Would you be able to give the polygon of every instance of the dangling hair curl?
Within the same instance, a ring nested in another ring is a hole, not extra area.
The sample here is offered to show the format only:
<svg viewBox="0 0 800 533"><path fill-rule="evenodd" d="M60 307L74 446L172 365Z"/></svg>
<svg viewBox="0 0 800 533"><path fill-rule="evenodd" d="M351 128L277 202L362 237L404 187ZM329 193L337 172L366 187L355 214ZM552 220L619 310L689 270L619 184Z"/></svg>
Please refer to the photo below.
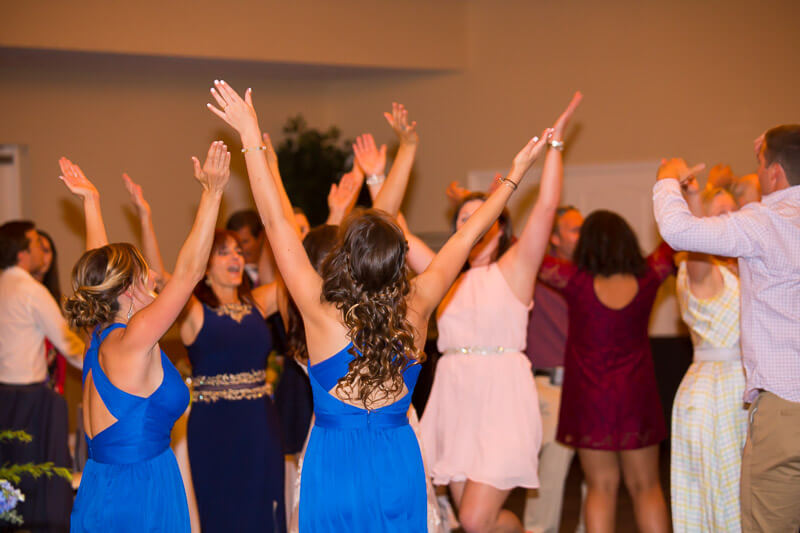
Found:
<svg viewBox="0 0 800 533"><path fill-rule="evenodd" d="M415 350L413 329L406 317L407 307L406 298L410 290L406 260L407 244L401 228L385 213L374 209L352 212L340 227L337 245L328 255L323 263L321 275L323 279L322 299L332 303L341 311L353 345L351 352L356 358L350 363L348 373L338 381L337 392L341 398L359 402L369 409L375 404L396 398L404 388L402 373L408 365L424 361L424 354Z"/></svg>
<svg viewBox="0 0 800 533"><path fill-rule="evenodd" d="M137 248L128 243L113 243L85 252L73 268L72 277L73 295L65 299L64 310L70 325L77 328L90 328L110 322L119 310L118 297L134 283L136 279L146 281L149 271L147 263Z"/></svg>

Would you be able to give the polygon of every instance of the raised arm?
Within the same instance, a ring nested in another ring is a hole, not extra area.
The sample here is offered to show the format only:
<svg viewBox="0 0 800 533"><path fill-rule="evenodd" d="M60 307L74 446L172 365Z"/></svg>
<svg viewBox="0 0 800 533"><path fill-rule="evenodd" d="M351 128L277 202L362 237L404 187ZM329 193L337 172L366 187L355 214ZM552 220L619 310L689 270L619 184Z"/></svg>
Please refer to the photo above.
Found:
<svg viewBox="0 0 800 533"><path fill-rule="evenodd" d="M715 268L715 266L709 255L695 252L690 252L687 257L686 262L686 268L690 288L695 289L707 282ZM681 182L681 188L685 199L691 213L694 217L703 217L704 211L700 188L695 175L691 175ZM662 164L667 162L662 159Z"/></svg>
<svg viewBox="0 0 800 533"><path fill-rule="evenodd" d="M413 164L419 139L416 130L416 122L408 123L408 112L401 104L393 103L392 113L384 113L384 116L398 137L400 144L394 163L385 183L373 203L373 207L387 212L392 216L396 216L402 203Z"/></svg>
<svg viewBox="0 0 800 533"><path fill-rule="evenodd" d="M564 134L570 120L582 97L581 92L576 92L567 107L554 123L548 143L550 147L545 159L538 197L519 238L498 261L498 266L507 282L518 299L526 304L531 301L537 274L551 234L554 216L560 201L563 178L563 168L562 155Z"/></svg>
<svg viewBox="0 0 800 533"><path fill-rule="evenodd" d="M295 219L292 205L284 187L279 171L279 167L277 155L270 137L268 133L263 133L262 137L264 144L263 143L268 168L276 187L280 194L281 205L283 214L299 234L300 232Z"/></svg>
<svg viewBox="0 0 800 533"><path fill-rule="evenodd" d="M82 199L83 205L86 229L86 250L98 248L108 244L108 239L105 228L100 207L100 197L97 189L86 177L79 167L63 156L59 161L62 173L59 177L73 194Z"/></svg>
<svg viewBox="0 0 800 533"><path fill-rule="evenodd" d="M230 176L230 154L222 141L216 141L210 146L206 160L202 168L197 158L193 158L195 177L200 183L202 187L200 202L192 228L178 255L175 268L172 276L152 303L133 315L120 341L124 350L133 353L147 353L173 324L191 296L195 287L204 275L212 245L214 232L224 188L227 184Z"/></svg>
<svg viewBox="0 0 800 533"><path fill-rule="evenodd" d="M373 203L384 186L384 172L386 160L386 145L383 145L378 149L371 134L367 133L358 137L353 147L356 160L358 164L370 178L367 181L368 189ZM396 218L406 237L409 247L407 258L408 264L414 273L421 273L428 267L435 254L423 241L410 231L402 213L398 212ZM413 159L408 166L409 170L413 163Z"/></svg>
<svg viewBox="0 0 800 533"><path fill-rule="evenodd" d="M143 254L149 266L156 273L156 283L158 288L162 289L170 277L170 273L166 270L152 221L151 207L144 197L142 187L133 181L127 173L123 173L123 182L130 196L140 222L140 226L143 249Z"/></svg>
<svg viewBox="0 0 800 533"><path fill-rule="evenodd" d="M756 226L751 215L751 208L747 207L731 214L700 218L692 215L680 189L680 182L697 172L700 166L690 169L682 159L671 159L660 166L653 196L655 218L661 235L674 249L714 254L729 257L747 257L760 253L761 229Z"/></svg>
<svg viewBox="0 0 800 533"><path fill-rule="evenodd" d="M283 211L282 198L286 192L271 173L261 143L262 139L255 110L252 104L252 90L248 89L243 100L225 81L218 80L211 92L220 108L208 104L209 109L236 130L240 135L253 196L275 256L276 262L289 292L295 301L304 318L313 320L324 313L320 299L322 280L309 261L293 222L293 216L290 220Z"/></svg>
<svg viewBox="0 0 800 533"><path fill-rule="evenodd" d="M540 137L533 137L514 159L510 172L503 182L469 218L454 235L450 238L436 255L427 269L413 280L414 292L410 305L413 310L423 317L428 317L443 297L461 270L472 248L501 213L507 201L534 162L543 150L547 142L547 130Z"/></svg>

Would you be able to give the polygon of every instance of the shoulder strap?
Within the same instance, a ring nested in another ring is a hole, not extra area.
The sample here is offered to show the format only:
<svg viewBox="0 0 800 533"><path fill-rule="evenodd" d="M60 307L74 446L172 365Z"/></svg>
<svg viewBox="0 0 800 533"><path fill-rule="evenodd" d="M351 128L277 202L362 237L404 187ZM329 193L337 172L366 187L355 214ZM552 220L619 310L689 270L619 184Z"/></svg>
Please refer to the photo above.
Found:
<svg viewBox="0 0 800 533"><path fill-rule="evenodd" d="M126 324L120 323L111 323L111 324L99 332L98 337L100 342L104 341L108 334L113 330L126 327Z"/></svg>

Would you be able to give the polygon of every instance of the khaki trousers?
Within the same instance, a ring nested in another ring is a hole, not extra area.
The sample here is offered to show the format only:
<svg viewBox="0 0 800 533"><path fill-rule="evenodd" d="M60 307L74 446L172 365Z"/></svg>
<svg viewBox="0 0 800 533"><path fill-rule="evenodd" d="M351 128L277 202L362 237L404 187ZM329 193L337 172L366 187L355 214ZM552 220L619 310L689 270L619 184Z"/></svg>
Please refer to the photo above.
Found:
<svg viewBox="0 0 800 533"><path fill-rule="evenodd" d="M743 532L786 532L797 533L800 528L800 403L785 400L769 392L762 391L750 407L748 432L742 460L741 491L741 515Z"/></svg>

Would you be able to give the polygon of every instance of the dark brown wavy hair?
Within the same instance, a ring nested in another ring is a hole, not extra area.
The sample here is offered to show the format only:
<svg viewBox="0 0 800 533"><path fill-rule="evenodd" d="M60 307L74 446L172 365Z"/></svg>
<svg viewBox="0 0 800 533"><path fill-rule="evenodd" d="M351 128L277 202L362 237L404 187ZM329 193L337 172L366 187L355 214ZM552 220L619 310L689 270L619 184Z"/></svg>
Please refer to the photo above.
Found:
<svg viewBox="0 0 800 533"><path fill-rule="evenodd" d="M207 282L207 275L204 275L200 282L195 286L194 295L203 303L212 308L216 308L220 305L219 300L211 287ZM237 246L241 247L237 234L231 230L227 230L217 229L214 234L214 238L211 251L207 265L207 269L210 266L212 258L217 251L224 246L229 238L234 240ZM255 306L255 302L252 296L252 284L247 272L242 272L242 282L237 288L237 292L240 302Z"/></svg>
<svg viewBox="0 0 800 533"><path fill-rule="evenodd" d="M347 374L338 381L337 392L342 398L360 402L367 409L379 402L396 398L404 387L402 372L411 364L424 361L424 354L415 350L413 328L406 318L407 307L406 298L410 290L406 256L408 247L403 232L389 215L379 210L356 210L348 216L340 227L337 244L324 260L321 274L323 279L322 300L332 303L341 311L353 345L350 351L354 356Z"/></svg>
<svg viewBox="0 0 800 533"><path fill-rule="evenodd" d="M303 240L303 246L313 267L317 272L321 274L323 261L336 244L337 240L338 227L333 225L322 225L311 229ZM287 334L288 354L293 357L301 364L306 364L308 360L308 352L305 333L304 323L293 299L289 297L287 316L288 329Z"/></svg>
<svg viewBox="0 0 800 533"><path fill-rule="evenodd" d="M111 322L119 309L117 298L134 283L137 278L146 282L149 270L147 263L136 247L128 243L113 243L85 252L73 268L72 279L73 295L65 299L64 308L69 323L75 328L91 328Z"/></svg>
<svg viewBox="0 0 800 533"><path fill-rule="evenodd" d="M577 267L588 272L594 276L610 276L616 274L628 274L639 277L645 274L647 267L647 263L641 252L637 237L625 219L616 213L605 210L598 210L591 213L585 220L581 228L579 237L574 253L574 262Z"/></svg>

